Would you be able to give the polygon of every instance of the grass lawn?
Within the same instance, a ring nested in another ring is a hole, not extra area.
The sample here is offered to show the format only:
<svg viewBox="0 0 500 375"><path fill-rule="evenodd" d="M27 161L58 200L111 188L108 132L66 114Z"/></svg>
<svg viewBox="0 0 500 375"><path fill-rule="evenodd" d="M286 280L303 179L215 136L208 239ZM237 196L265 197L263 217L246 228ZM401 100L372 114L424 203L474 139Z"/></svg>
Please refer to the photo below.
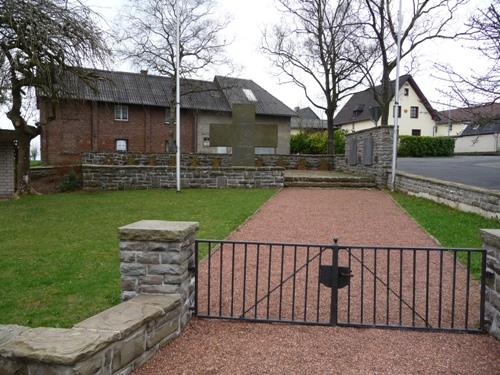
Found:
<svg viewBox="0 0 500 375"><path fill-rule="evenodd" d="M414 197L405 194L397 193L392 193L393 198L430 234L438 240L443 247L458 248L482 248L482 243L479 232L480 229L495 229L500 228L500 220L488 219L476 214L462 212L426 199ZM471 270L476 277L480 274L480 255L475 253L471 260ZM458 257L465 265L467 257L466 253L459 253Z"/></svg>
<svg viewBox="0 0 500 375"><path fill-rule="evenodd" d="M171 190L162 190L91 193L82 192L41 196L31 196L15 201L0 201L0 324L17 324L35 327L39 326L68 327L119 302L120 291L117 228L142 219L150 219L200 222L199 238L223 239L274 194L275 190L248 189L198 190L192 189L179 194Z"/></svg>
<svg viewBox="0 0 500 375"><path fill-rule="evenodd" d="M42 162L39 160L30 160L30 167L33 167L42 166Z"/></svg>

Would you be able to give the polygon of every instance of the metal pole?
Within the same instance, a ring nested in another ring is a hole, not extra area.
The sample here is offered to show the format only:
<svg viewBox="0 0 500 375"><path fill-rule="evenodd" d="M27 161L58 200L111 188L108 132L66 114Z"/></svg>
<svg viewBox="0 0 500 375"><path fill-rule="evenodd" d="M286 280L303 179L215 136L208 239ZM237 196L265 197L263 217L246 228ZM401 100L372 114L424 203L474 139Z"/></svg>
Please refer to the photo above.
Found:
<svg viewBox="0 0 500 375"><path fill-rule="evenodd" d="M402 20L402 0L399 1L398 24L399 22L398 29L397 52L396 82L395 80L395 106L393 110L394 125L393 142L392 168L391 171L391 190L394 191L395 187L396 161L397 157L398 135L399 119L400 93L399 83L400 81L400 71L401 49L401 42Z"/></svg>
<svg viewBox="0 0 500 375"><path fill-rule="evenodd" d="M181 192L181 183L180 170L181 166L180 162L181 160L181 156L180 115L180 23L179 4L179 0L177 0L176 3L176 65L176 174L177 192Z"/></svg>

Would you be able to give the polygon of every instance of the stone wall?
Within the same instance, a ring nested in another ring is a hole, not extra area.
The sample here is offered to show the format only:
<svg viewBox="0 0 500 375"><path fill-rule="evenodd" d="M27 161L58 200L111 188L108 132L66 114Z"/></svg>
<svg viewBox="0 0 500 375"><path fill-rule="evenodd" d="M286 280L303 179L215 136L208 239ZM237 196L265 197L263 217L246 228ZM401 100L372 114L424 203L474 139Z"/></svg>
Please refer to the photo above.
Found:
<svg viewBox="0 0 500 375"><path fill-rule="evenodd" d="M194 305L195 246L195 235L198 230L198 223L188 222L142 221L119 228L120 245L120 262L122 299L126 300L141 294L175 294L181 297L181 326L186 325L191 316L190 307Z"/></svg>
<svg viewBox="0 0 500 375"><path fill-rule="evenodd" d="M459 210L467 212L473 212L488 218L495 218L500 219L500 192L462 184L453 182L415 175L403 172L397 172L395 182L395 190L412 195L429 199L439 203L442 203Z"/></svg>
<svg viewBox="0 0 500 375"><path fill-rule="evenodd" d="M197 223L151 221L141 221L119 229L122 282L122 297L126 301L79 323L70 329L50 328L31 328L14 325L0 325L0 375L35 374L65 375L69 374L90 375L129 374L148 360L161 347L178 336L190 318L194 295L194 240L198 227Z"/></svg>
<svg viewBox="0 0 500 375"><path fill-rule="evenodd" d="M86 153L82 154L82 164L101 165L137 165L160 166L175 166L175 154L157 153L116 153ZM256 167L281 167L287 169L317 169L326 170L334 168L335 160L335 156L323 155L288 155L271 154L267 155L255 155ZM181 163L181 167L231 167L231 154L182 154Z"/></svg>
<svg viewBox="0 0 500 375"><path fill-rule="evenodd" d="M15 189L15 152L14 145L12 140L4 140L0 139L0 198L9 198L13 196Z"/></svg>
<svg viewBox="0 0 500 375"><path fill-rule="evenodd" d="M387 182L387 170L391 168L392 160L393 127L376 127L349 134L346 137L345 159L341 161L337 157L337 169L345 172L358 174L368 176L373 176L379 186L386 186Z"/></svg>
<svg viewBox="0 0 500 375"><path fill-rule="evenodd" d="M133 166L129 165L117 166L82 165L83 189L88 190L113 190L136 189L167 188L176 188L176 167L144 166ZM184 188L224 188L228 187L265 188L280 188L284 186L284 169L279 167L233 167L223 168L201 167L183 167L181 171L181 183Z"/></svg>
<svg viewBox="0 0 500 375"><path fill-rule="evenodd" d="M481 237L483 241L483 246L487 252L487 260L485 297L485 319L490 333L498 339L500 339L500 229L495 229L493 230L481 230Z"/></svg>

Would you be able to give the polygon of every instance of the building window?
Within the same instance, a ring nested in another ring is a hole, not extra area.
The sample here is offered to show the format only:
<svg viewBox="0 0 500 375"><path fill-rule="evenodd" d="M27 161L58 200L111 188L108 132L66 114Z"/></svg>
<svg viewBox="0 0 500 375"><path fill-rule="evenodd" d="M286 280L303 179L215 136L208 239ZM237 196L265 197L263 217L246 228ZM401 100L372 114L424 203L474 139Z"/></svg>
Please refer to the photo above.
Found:
<svg viewBox="0 0 500 375"><path fill-rule="evenodd" d="M410 113L410 118L415 118L416 120L419 116L419 107L417 106L411 106Z"/></svg>
<svg viewBox="0 0 500 375"><path fill-rule="evenodd" d="M252 90L250 89L244 89L246 88L242 89L242 90L248 100L253 102L257 102L257 100Z"/></svg>
<svg viewBox="0 0 500 375"><path fill-rule="evenodd" d="M116 104L114 107L115 120L118 121L128 121L128 106L126 105Z"/></svg>
<svg viewBox="0 0 500 375"><path fill-rule="evenodd" d="M127 152L128 150L128 140L124 139L119 139L115 140L115 150L119 152Z"/></svg>
<svg viewBox="0 0 500 375"><path fill-rule="evenodd" d="M421 136L421 129L412 129L412 136Z"/></svg>
<svg viewBox="0 0 500 375"><path fill-rule="evenodd" d="M409 88L404 88L404 96L409 96Z"/></svg>

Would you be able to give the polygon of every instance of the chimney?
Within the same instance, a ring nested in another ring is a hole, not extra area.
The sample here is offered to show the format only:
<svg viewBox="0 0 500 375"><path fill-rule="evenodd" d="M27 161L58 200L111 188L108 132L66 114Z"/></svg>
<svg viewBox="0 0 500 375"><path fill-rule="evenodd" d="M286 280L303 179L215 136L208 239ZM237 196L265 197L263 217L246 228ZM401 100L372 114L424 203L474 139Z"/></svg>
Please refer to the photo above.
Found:
<svg viewBox="0 0 500 375"><path fill-rule="evenodd" d="M140 73L143 75L148 75L148 70L146 69L144 70L140 70Z"/></svg>
<svg viewBox="0 0 500 375"><path fill-rule="evenodd" d="M298 106L294 108L295 112L298 112L300 110L300 106L299 108Z"/></svg>

